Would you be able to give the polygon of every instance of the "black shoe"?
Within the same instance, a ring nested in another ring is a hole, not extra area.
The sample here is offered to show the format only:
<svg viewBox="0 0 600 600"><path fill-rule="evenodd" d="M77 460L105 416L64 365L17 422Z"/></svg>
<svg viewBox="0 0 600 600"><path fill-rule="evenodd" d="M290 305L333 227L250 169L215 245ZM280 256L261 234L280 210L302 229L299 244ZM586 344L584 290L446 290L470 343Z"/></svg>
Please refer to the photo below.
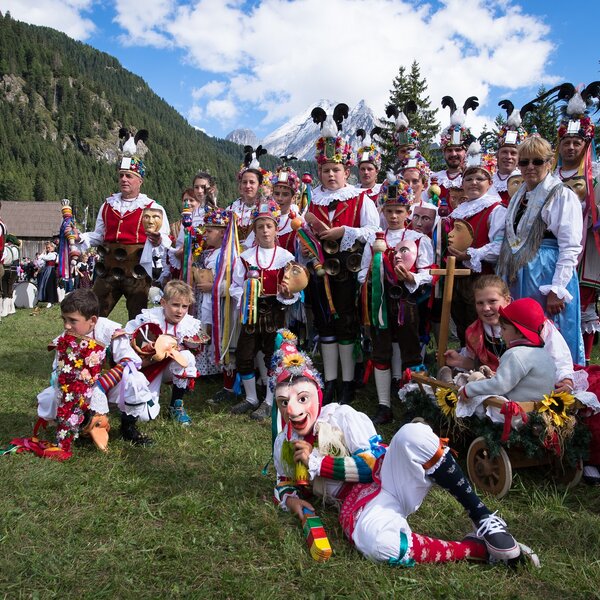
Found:
<svg viewBox="0 0 600 600"><path fill-rule="evenodd" d="M323 400L322 404L325 405L335 402L335 396L337 381L335 380L325 381L323 396Z"/></svg>
<svg viewBox="0 0 600 600"><path fill-rule="evenodd" d="M376 413L371 419L374 425L381 425L389 423L393 421L393 413L391 407L379 404Z"/></svg>
<svg viewBox="0 0 600 600"><path fill-rule="evenodd" d="M238 415L239 414L244 414L256 410L258 406L251 403L244 399L236 404L230 409L230 413Z"/></svg>
<svg viewBox="0 0 600 600"><path fill-rule="evenodd" d="M233 391L223 388L216 393L212 398L208 399L209 404L217 404L236 401L238 396Z"/></svg>
<svg viewBox="0 0 600 600"><path fill-rule="evenodd" d="M521 555L521 549L513 536L509 532L505 522L494 513L482 518L476 525L476 530L475 535L484 541L491 559L500 562L508 562L517 558Z"/></svg>
<svg viewBox="0 0 600 600"><path fill-rule="evenodd" d="M341 397L339 403L343 405L345 404L347 405L351 404L354 399L354 381L342 381L342 388Z"/></svg>
<svg viewBox="0 0 600 600"><path fill-rule="evenodd" d="M122 416L120 431L121 437L126 441L128 441L137 446L149 446L154 443L152 439L138 430L136 426L136 418L128 415Z"/></svg>

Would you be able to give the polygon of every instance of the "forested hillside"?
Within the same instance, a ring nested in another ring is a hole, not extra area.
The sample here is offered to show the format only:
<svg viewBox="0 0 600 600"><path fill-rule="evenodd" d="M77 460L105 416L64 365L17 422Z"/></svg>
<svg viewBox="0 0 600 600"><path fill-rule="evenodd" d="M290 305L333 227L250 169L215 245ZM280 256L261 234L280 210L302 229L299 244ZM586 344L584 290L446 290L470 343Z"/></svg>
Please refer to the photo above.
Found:
<svg viewBox="0 0 600 600"><path fill-rule="evenodd" d="M29 25L16 21L8 14L0 15L0 200L57 200L66 197L73 201L80 219L85 205L89 205L92 216L104 197L117 189L115 171L118 147L118 129L123 126L134 130L145 128L150 134L146 156L147 174L143 191L164 205L170 216L178 215L181 190L191 185L192 175L199 169L207 169L218 178L221 205L236 197L236 174L242 159L242 147L231 142L210 137L190 126L181 115L153 92L143 79L124 69L116 59L50 28ZM268 168L276 163L270 156L263 164Z"/></svg>

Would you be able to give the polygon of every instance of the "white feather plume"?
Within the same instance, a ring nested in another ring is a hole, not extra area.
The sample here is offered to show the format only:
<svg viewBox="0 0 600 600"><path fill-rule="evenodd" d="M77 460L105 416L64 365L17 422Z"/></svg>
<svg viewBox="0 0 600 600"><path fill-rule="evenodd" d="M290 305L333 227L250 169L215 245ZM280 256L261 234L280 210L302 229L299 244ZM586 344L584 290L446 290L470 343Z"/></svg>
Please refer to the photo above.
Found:
<svg viewBox="0 0 600 600"><path fill-rule="evenodd" d="M396 125L396 129L400 129L402 128L406 129L409 125L409 121L407 116L401 111L396 119L395 123Z"/></svg>
<svg viewBox="0 0 600 600"><path fill-rule="evenodd" d="M337 126L333 120L332 116L328 115L326 119L323 124L322 131L322 137L337 137L338 133Z"/></svg>
<svg viewBox="0 0 600 600"><path fill-rule="evenodd" d="M452 114L450 120L450 124L455 127L456 125L461 126L464 124L466 116L464 111L462 107L458 107Z"/></svg>
<svg viewBox="0 0 600 600"><path fill-rule="evenodd" d="M522 123L522 119L519 110L515 108L511 113L508 118L507 120L507 124L508 126L516 129L516 128L520 127Z"/></svg>
<svg viewBox="0 0 600 600"><path fill-rule="evenodd" d="M576 91L572 98L568 102L566 111L567 115L572 116L580 115L585 113L587 107L585 102L582 97L579 91Z"/></svg>

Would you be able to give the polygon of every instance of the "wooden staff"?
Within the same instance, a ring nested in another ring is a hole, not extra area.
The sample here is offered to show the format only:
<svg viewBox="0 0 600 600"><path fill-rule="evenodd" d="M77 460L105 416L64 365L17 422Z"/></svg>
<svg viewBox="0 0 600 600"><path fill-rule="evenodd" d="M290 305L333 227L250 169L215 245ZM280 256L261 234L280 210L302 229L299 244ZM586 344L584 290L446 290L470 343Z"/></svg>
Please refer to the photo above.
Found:
<svg viewBox="0 0 600 600"><path fill-rule="evenodd" d="M471 269L455 269L456 258L450 255L447 259L446 269L430 269L430 275L445 276L443 294L441 319L438 343L438 367L445 366L445 352L447 348L448 340L451 305L453 294L454 276L467 276L471 274Z"/></svg>

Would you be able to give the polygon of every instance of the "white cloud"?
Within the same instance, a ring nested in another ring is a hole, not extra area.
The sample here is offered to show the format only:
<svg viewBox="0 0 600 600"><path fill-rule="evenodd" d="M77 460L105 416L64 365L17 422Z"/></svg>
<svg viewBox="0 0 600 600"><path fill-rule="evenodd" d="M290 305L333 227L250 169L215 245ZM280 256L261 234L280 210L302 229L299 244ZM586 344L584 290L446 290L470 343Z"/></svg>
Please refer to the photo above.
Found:
<svg viewBox="0 0 600 600"><path fill-rule="evenodd" d="M482 106L476 115L478 120L497 114L496 99L490 101L490 88L500 88L503 94L553 81L545 69L554 46L549 39L549 28L540 18L524 13L520 6L509 0L445 0L438 6L411 3L407 0L262 0L249 11L244 0L196 0L174 7L175 1L154 0L144 14L142 26L134 20L119 20L131 39L140 43L159 46L169 44L184 50L187 62L206 72L221 75L222 81L213 80L192 92L196 106L206 102L205 117L229 122L243 113L263 111L263 127L295 115L320 98L356 104L363 97L378 114L382 114L393 81L401 64L407 68L416 59L428 84L432 104L438 108L442 95L452 95L460 105L469 95L478 95ZM440 115L443 126L448 123L448 114Z"/></svg>
<svg viewBox="0 0 600 600"><path fill-rule="evenodd" d="M213 80L199 88L193 88L191 95L194 100L199 100L203 98L214 98L222 94L226 90L227 86L225 82Z"/></svg>
<svg viewBox="0 0 600 600"><path fill-rule="evenodd" d="M3 0L1 8L3 12L10 11L12 17L18 20L37 25L50 27L63 32L74 39L87 40L94 32L96 27L92 20L83 16L82 14L91 10L94 0L36 0L35 2L22 0Z"/></svg>
<svg viewBox="0 0 600 600"><path fill-rule="evenodd" d="M141 45L146 45L158 47L167 47L171 45L170 37L160 30L168 21L176 7L176 0L145 0L136 5L129 0L115 0L116 16L114 20L128 33L119 37L121 42L126 46Z"/></svg>
<svg viewBox="0 0 600 600"><path fill-rule="evenodd" d="M187 114L187 118L190 123L199 122L203 119L204 111L202 107L196 104L194 104L189 110Z"/></svg>

